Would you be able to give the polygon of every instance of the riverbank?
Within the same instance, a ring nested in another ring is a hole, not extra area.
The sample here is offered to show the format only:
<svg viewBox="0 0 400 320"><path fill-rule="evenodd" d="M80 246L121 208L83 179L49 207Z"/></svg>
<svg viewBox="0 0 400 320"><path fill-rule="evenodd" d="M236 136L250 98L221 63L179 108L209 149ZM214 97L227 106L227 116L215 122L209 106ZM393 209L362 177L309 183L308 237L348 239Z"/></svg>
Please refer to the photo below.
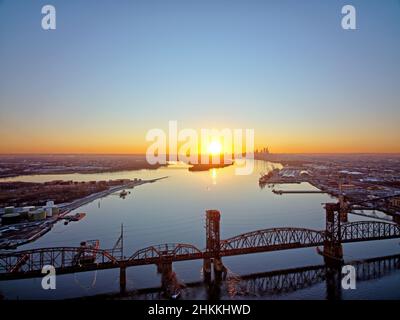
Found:
<svg viewBox="0 0 400 320"><path fill-rule="evenodd" d="M70 212L82 206L98 199L106 197L111 194L127 189L131 189L138 186L149 183L153 183L159 180L165 179L168 177L166 176L158 178L145 180L138 179L132 180L121 185L110 187L109 189L86 196L83 198L77 199L69 203L58 204L60 211L59 215L52 217L50 217L42 221L20 223L11 225L4 226L0 228L0 249L6 250L13 249L25 244L36 240L52 229L53 225L59 221L64 219Z"/></svg>
<svg viewBox="0 0 400 320"><path fill-rule="evenodd" d="M159 164L152 165L147 162L145 155L138 154L136 155L96 155L72 154L68 155L56 154L44 155L0 155L0 179L5 179L19 176L53 174L59 174L57 175L76 173L86 174L105 173L109 173L121 171L149 169L153 170L164 166Z"/></svg>
<svg viewBox="0 0 400 320"><path fill-rule="evenodd" d="M153 183L159 180L168 178L168 176L164 176L164 177L153 179L146 180L138 179L119 186L112 187L107 190L92 194L80 199L75 200L71 203L63 204L59 205L59 208L63 210L63 215L67 214L67 213L93 201L100 198L103 198L113 193L121 191L125 189L131 189L138 186L149 183Z"/></svg>

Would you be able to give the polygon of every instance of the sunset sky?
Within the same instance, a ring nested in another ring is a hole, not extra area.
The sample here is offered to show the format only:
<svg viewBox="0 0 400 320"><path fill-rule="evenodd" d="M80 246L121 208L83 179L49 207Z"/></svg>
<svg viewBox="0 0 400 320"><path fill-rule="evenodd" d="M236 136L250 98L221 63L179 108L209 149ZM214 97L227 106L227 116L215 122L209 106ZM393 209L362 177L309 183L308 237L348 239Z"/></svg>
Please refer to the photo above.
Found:
<svg viewBox="0 0 400 320"><path fill-rule="evenodd" d="M269 146L272 152L400 152L400 0L329 1L313 0L300 1L296 0L181 0L101 1L97 0L41 1L0 0L0 153L143 153L149 143L145 141L146 132L153 128L168 129L168 120L177 120L179 129L224 128L251 128L255 130L256 147ZM53 4L57 11L57 30L45 31L41 28L41 7L46 4ZM350 3L357 8L357 30L342 30L341 25L341 7Z"/></svg>

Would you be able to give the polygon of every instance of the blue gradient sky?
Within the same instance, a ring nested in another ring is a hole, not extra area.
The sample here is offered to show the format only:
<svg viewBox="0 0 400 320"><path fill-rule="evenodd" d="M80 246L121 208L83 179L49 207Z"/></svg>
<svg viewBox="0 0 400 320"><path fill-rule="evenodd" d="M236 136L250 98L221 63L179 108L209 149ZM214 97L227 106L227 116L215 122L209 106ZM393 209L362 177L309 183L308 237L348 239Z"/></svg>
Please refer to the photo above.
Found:
<svg viewBox="0 0 400 320"><path fill-rule="evenodd" d="M0 0L0 153L29 152L93 152L130 153L145 151L145 135L148 129L158 127L167 129L168 120L178 120L179 128L255 128L257 146L268 145L274 152L400 152L400 0L299 1L295 0L258 1L254 0L187 0L97 1L93 0L43 1ZM346 31L341 28L341 7L350 3L357 8L357 31ZM53 4L57 11L57 31L41 30L41 7L46 4Z"/></svg>

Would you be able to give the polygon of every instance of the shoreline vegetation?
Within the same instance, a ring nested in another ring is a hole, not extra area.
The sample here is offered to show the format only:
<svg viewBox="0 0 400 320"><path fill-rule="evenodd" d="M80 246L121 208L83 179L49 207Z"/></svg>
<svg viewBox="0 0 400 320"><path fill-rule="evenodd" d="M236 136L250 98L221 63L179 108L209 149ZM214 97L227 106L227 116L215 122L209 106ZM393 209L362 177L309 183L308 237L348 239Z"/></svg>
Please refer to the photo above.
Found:
<svg viewBox="0 0 400 320"><path fill-rule="evenodd" d="M58 154L54 155L0 155L0 179L14 178L19 176L51 174L72 174L76 173L85 174L110 173L113 172L148 169L152 170L160 168L165 165L158 164L152 165L147 162L145 155L91 155Z"/></svg>
<svg viewBox="0 0 400 320"><path fill-rule="evenodd" d="M215 169L224 168L233 165L233 161L232 163L227 164L221 163L223 164L191 164L191 165L188 169L188 171L193 172L203 171L207 171L211 169Z"/></svg>
<svg viewBox="0 0 400 320"><path fill-rule="evenodd" d="M85 181L58 180L41 183L23 182L0 182L0 208L10 206L16 207L29 206L44 206L49 199L58 205L71 203L97 194L101 194L105 193L107 195L111 192L121 191L120 190L133 188L136 186L147 183L151 183L168 177L163 177L159 178L146 180L138 179L131 180L129 179L124 179L93 181L83 182Z"/></svg>
<svg viewBox="0 0 400 320"><path fill-rule="evenodd" d="M100 155L92 154L56 154L52 155L40 154L35 155L25 154L0 154L0 181L21 176L53 174L51 175L72 174L90 174L107 173L145 169L152 170L167 166L169 164L148 164L145 154L132 154L120 155L104 154ZM400 158L400 154L365 154L361 153L335 154L277 154L256 152L253 159L278 163L284 166L301 166L319 163L325 163L330 160L353 160L357 159L361 160L370 159L378 160L386 157ZM214 168L222 168L231 165L217 164L193 164L189 171L205 171Z"/></svg>
<svg viewBox="0 0 400 320"><path fill-rule="evenodd" d="M44 206L48 200L52 200L56 204L69 203L89 196L97 193L104 192L116 187L133 185L136 181L132 181L128 179L119 179L115 180L92 181L84 182L86 181L58 180L40 183L26 182L0 182L0 207L5 207L12 206L16 207L29 206Z"/></svg>

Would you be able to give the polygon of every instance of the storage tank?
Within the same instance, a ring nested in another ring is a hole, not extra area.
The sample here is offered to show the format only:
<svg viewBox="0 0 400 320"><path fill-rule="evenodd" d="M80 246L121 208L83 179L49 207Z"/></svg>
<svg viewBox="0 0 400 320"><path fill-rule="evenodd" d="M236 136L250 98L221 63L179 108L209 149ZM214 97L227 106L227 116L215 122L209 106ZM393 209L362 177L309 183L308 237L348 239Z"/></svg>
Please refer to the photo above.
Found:
<svg viewBox="0 0 400 320"><path fill-rule="evenodd" d="M21 215L18 213L7 213L9 214L5 214L1 217L2 221L2 225L8 225L18 223L21 221Z"/></svg>
<svg viewBox="0 0 400 320"><path fill-rule="evenodd" d="M4 212L6 214L14 213L14 206L8 206L10 207L5 207Z"/></svg>
<svg viewBox="0 0 400 320"><path fill-rule="evenodd" d="M58 216L60 211L60 210L57 206L53 206L55 207L52 207L52 215L54 216Z"/></svg>
<svg viewBox="0 0 400 320"><path fill-rule="evenodd" d="M52 207L47 207L45 208L46 216L47 217L52 217Z"/></svg>
<svg viewBox="0 0 400 320"><path fill-rule="evenodd" d="M28 219L29 217L29 210L28 210L25 208L23 208L20 213L21 217L21 219Z"/></svg>
<svg viewBox="0 0 400 320"><path fill-rule="evenodd" d="M46 209L45 207L46 212L46 216L48 217L52 217L53 213L53 208L55 207L54 205L54 201L47 201L46 204Z"/></svg>
<svg viewBox="0 0 400 320"><path fill-rule="evenodd" d="M46 207L53 207L54 205L54 201L47 201L46 203Z"/></svg>
<svg viewBox="0 0 400 320"><path fill-rule="evenodd" d="M37 220L42 220L46 219L46 212L43 210L39 210L37 213Z"/></svg>
<svg viewBox="0 0 400 320"><path fill-rule="evenodd" d="M33 211L37 208L34 206L26 206L22 208L24 209L22 210Z"/></svg>
<svg viewBox="0 0 400 320"><path fill-rule="evenodd" d="M31 213L31 220L35 221L42 220L46 219L46 211L42 209L35 211Z"/></svg>

